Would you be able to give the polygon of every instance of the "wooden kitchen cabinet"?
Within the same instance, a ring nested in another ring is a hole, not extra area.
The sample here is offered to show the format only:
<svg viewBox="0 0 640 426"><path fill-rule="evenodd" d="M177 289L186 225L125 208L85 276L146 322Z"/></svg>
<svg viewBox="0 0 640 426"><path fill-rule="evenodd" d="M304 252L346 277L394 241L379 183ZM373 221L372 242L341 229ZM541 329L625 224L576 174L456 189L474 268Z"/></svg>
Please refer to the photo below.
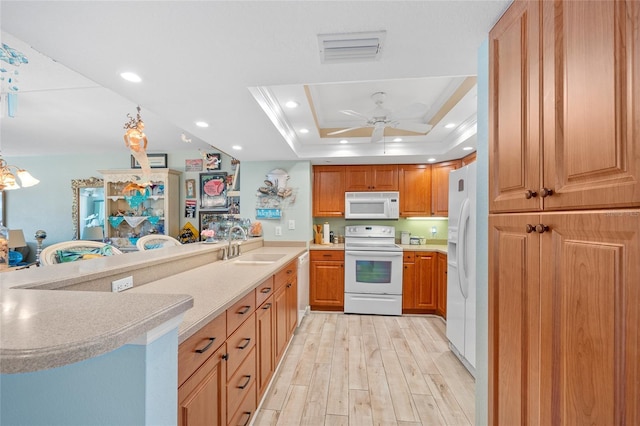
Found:
<svg viewBox="0 0 640 426"><path fill-rule="evenodd" d="M407 164L407 165L398 165L400 205L400 217L407 217L417 216L422 217L431 215L431 191L432 187L431 178L431 171L432 166L428 164Z"/></svg>
<svg viewBox="0 0 640 426"><path fill-rule="evenodd" d="M290 339L297 324L297 260L292 262L275 275L274 313L275 317L274 335L274 348L276 364L279 362Z"/></svg>
<svg viewBox="0 0 640 426"><path fill-rule="evenodd" d="M436 253L415 251L416 252L403 252L403 313L422 314L432 314L436 312L436 257ZM411 262L412 254L413 253L413 262ZM410 273L413 268L413 274Z"/></svg>
<svg viewBox="0 0 640 426"><path fill-rule="evenodd" d="M436 272L436 283L437 281L436 290L437 299L436 310L436 314L446 319L447 297L447 259L447 255L442 253L437 253L436 258L437 265Z"/></svg>
<svg viewBox="0 0 640 426"><path fill-rule="evenodd" d="M489 242L489 425L513 424L640 424L638 401L640 393L640 336L637 325L640 320L639 237L640 210L627 208L640 206L639 104L640 46L640 3L626 0L612 2L514 1L489 34L490 195Z"/></svg>
<svg viewBox="0 0 640 426"><path fill-rule="evenodd" d="M450 161L433 164L431 169L432 177L431 206L431 215L433 216L448 217L448 206L449 184L449 175L450 171L455 170L461 167L461 160L453 160L455 161Z"/></svg>
<svg viewBox="0 0 640 426"><path fill-rule="evenodd" d="M178 426L198 425L203 424L217 426L227 426L226 367L224 360L226 356L226 345L224 344L209 357L195 373L178 388Z"/></svg>
<svg viewBox="0 0 640 426"><path fill-rule="evenodd" d="M256 311L256 330L257 362L256 366L257 382L257 390L258 400L261 399L270 381L275 369L275 348L273 340L275 335L274 332L274 320L275 322L273 296L271 295L260 305Z"/></svg>
<svg viewBox="0 0 640 426"><path fill-rule="evenodd" d="M466 156L461 159L461 166L465 166L470 164L471 163L476 161L477 159L477 152L475 151L470 154Z"/></svg>
<svg viewBox="0 0 640 426"><path fill-rule="evenodd" d="M489 304L490 424L556 424L560 418L563 424L640 424L640 414L637 404L640 387L640 338L637 326L640 316L640 211L617 211L613 210L578 214L490 215L489 241L492 252L489 263ZM530 225L539 226L531 232Z"/></svg>
<svg viewBox="0 0 640 426"><path fill-rule="evenodd" d="M344 311L344 251L332 250L310 250L310 287L309 291L310 305L310 310L319 310Z"/></svg>
<svg viewBox="0 0 640 426"><path fill-rule="evenodd" d="M178 354L178 425L230 425L252 420L259 400L263 395L297 325L297 259L292 261L264 281L179 345Z"/></svg>
<svg viewBox="0 0 640 426"><path fill-rule="evenodd" d="M640 205L640 147L637 142L640 137L640 78L640 47L638 41L638 3L633 1L598 2L551 1L547 2L517 1L509 8L490 33L490 127L490 211L497 212L627 207Z"/></svg>
<svg viewBox="0 0 640 426"><path fill-rule="evenodd" d="M345 191L398 191L398 165L358 165L356 166L345 166Z"/></svg>
<svg viewBox="0 0 640 426"><path fill-rule="evenodd" d="M313 166L313 217L344 217L345 207L345 201L344 197L345 187L345 166Z"/></svg>

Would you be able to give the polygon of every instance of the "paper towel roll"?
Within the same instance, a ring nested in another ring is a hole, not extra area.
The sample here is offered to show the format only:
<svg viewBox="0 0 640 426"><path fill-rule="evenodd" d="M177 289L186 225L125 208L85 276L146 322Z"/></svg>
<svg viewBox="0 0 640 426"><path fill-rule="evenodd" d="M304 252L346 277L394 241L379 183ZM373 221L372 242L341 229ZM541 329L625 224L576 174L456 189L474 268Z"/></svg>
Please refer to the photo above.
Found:
<svg viewBox="0 0 640 426"><path fill-rule="evenodd" d="M330 227L328 223L325 223L323 226L323 244L330 244Z"/></svg>

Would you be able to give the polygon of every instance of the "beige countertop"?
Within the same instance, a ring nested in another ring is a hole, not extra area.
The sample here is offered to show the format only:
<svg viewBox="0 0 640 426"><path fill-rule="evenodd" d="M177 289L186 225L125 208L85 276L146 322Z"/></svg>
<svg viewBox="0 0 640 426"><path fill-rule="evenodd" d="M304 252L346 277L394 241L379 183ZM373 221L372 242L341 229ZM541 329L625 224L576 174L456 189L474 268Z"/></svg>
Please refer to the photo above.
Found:
<svg viewBox="0 0 640 426"><path fill-rule="evenodd" d="M447 244L446 243L442 244L436 244L414 245L409 245L397 244L405 251L422 251L437 252L447 254ZM344 244L310 244L310 250L344 250Z"/></svg>
<svg viewBox="0 0 640 426"><path fill-rule="evenodd" d="M285 254L280 260L272 264L238 265L231 261L217 261L221 245L194 244L38 268L32 268L0 274L0 373L28 372L57 367L101 355L132 341L168 321L185 313L179 329L179 340L183 341L208 321L223 311L267 277L306 250L305 246L293 247L261 247L246 253L268 252ZM136 268L154 268L165 271L169 261L188 262L189 258L196 255L211 256L211 263L171 275L165 272L161 278L120 293L92 291L74 291L60 290L65 287L104 278Z"/></svg>

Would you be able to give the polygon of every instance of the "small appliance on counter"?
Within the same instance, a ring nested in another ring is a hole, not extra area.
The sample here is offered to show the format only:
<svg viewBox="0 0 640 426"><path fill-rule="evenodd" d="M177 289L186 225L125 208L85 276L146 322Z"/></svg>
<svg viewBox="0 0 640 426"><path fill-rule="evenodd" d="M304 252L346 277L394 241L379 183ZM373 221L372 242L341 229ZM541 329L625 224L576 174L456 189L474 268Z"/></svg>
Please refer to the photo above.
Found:
<svg viewBox="0 0 640 426"><path fill-rule="evenodd" d="M426 238L422 236L412 236L414 237L410 237L410 245L417 245L426 244Z"/></svg>
<svg viewBox="0 0 640 426"><path fill-rule="evenodd" d="M401 244L405 245L409 245L410 243L410 232L406 231L401 231Z"/></svg>

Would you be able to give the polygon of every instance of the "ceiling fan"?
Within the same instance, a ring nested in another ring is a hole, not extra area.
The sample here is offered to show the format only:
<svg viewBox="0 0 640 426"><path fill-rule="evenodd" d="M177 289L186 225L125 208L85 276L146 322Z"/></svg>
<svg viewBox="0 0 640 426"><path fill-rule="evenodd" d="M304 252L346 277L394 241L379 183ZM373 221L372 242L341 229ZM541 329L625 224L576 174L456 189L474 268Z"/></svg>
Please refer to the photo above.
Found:
<svg viewBox="0 0 640 426"><path fill-rule="evenodd" d="M426 113L427 106L420 103L415 103L395 112L388 110L382 106L386 97L386 92L375 92L371 96L371 98L377 106L367 115L351 110L340 110L341 113L366 120L363 125L348 128L328 133L327 135L335 135L362 128L373 128L371 143L380 142L384 136L384 129L388 127L402 130L406 130L419 133L425 133L431 130L432 126L425 123L419 123L402 120L402 117L412 117Z"/></svg>

